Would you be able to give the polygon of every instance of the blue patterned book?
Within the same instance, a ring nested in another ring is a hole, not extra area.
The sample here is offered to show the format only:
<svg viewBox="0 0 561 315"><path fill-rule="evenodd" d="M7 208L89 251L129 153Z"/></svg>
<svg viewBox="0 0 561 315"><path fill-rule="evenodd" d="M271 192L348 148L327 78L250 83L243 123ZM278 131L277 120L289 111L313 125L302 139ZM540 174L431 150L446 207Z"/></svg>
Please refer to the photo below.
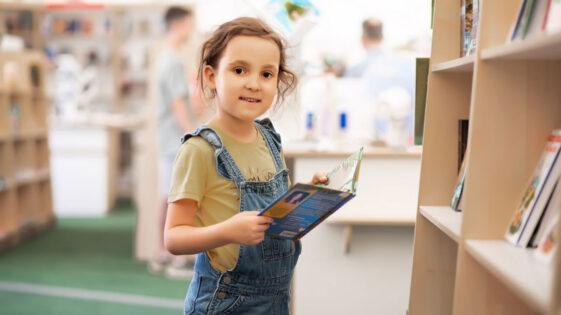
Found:
<svg viewBox="0 0 561 315"><path fill-rule="evenodd" d="M273 222L265 233L269 236L297 241L322 222L346 203L356 196L358 176L362 159L363 148L350 156L327 175L328 180L327 184L319 184L315 185L298 183L293 186L285 193L274 201L259 214L273 218Z"/></svg>

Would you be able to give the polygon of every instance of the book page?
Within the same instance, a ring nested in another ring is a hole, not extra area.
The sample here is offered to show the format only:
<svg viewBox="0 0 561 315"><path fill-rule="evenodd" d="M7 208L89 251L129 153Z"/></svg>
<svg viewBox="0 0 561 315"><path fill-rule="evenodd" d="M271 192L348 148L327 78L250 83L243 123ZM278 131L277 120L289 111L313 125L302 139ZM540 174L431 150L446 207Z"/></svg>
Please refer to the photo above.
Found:
<svg viewBox="0 0 561 315"><path fill-rule="evenodd" d="M327 175L328 179L328 183L326 185L320 184L331 189L342 191L348 191L352 193L356 193L356 187L361 160L362 160L363 148L362 148L350 156L343 162L334 169Z"/></svg>

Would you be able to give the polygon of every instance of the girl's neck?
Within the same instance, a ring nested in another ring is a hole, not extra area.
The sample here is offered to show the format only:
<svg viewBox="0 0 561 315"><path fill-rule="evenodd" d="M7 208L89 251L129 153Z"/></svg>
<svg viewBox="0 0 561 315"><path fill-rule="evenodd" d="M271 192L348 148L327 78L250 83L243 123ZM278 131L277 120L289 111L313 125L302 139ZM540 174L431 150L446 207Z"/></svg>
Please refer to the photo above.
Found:
<svg viewBox="0 0 561 315"><path fill-rule="evenodd" d="M216 115L210 122L215 125L221 129L225 133L232 138L240 142L249 143L257 140L258 132L253 122L245 121L234 119L229 119L220 115Z"/></svg>

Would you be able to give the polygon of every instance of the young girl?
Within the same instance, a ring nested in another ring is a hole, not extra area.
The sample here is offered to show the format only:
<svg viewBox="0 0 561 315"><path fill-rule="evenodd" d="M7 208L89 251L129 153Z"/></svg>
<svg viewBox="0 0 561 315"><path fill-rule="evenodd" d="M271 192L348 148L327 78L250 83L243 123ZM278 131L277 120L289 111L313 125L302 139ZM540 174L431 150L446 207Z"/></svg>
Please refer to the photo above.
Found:
<svg viewBox="0 0 561 315"><path fill-rule="evenodd" d="M256 214L286 191L289 185L288 174L283 157L280 137L269 119L255 120L270 108L275 98L279 104L286 94L295 88L297 77L286 67L285 46L280 37L261 21L253 18L238 18L220 26L203 45L199 70L200 89L215 101L217 110L210 123L202 126L193 133L185 135L175 161L165 229L165 246L172 254L181 255L199 253L195 267L195 273L185 300L185 314L289 314L290 286L294 268L301 250L300 242L272 238L264 235L273 219ZM316 173L311 183L326 182L325 173Z"/></svg>

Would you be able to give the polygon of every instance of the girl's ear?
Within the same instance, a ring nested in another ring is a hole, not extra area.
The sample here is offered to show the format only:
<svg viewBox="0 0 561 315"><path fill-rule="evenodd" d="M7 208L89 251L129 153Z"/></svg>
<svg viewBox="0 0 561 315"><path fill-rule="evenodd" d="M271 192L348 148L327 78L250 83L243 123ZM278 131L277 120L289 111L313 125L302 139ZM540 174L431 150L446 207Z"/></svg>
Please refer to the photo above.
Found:
<svg viewBox="0 0 561 315"><path fill-rule="evenodd" d="M208 65L206 65L203 70L203 73L205 81L209 89L212 91L216 90L215 76L215 72L212 66Z"/></svg>

